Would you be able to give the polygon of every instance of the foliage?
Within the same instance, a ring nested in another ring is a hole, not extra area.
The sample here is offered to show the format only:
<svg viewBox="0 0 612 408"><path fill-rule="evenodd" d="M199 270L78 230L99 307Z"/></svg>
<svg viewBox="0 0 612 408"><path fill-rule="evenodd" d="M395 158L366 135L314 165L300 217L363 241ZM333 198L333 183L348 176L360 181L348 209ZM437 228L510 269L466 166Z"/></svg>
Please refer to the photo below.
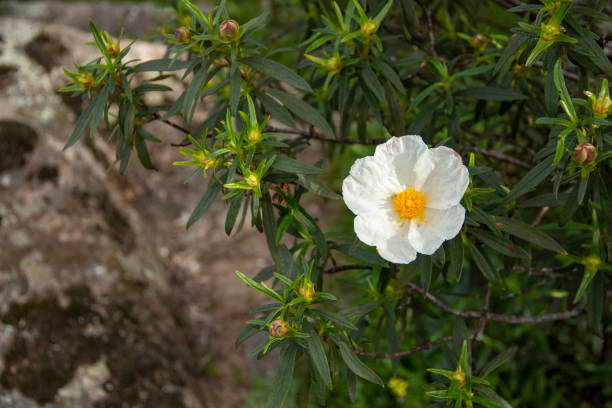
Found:
<svg viewBox="0 0 612 408"><path fill-rule="evenodd" d="M88 130L92 137L102 119L111 129L109 141L115 144L119 172L124 172L133 150L144 167L154 169L148 146L161 140L144 129L149 121L184 120L190 129L180 150L189 160L175 162L206 178L207 190L189 218L187 228L200 219L219 194L227 203L226 233L237 235L250 212L250 223L262 233L274 262L252 278L236 271L245 284L269 298L254 314L236 341L237 346L260 331L270 331L269 337L252 352L259 358L279 348L281 361L267 397L269 407L280 407L290 394L293 375L302 378L298 401L303 406L323 404L328 397L341 402L337 386L345 387L351 400L362 395L356 379L391 388L387 393L403 404L419 404L425 392L408 401L401 375L430 380L429 398L437 406L471 407L546 406L602 405L612 389L597 380L611 372L605 344L612 235L611 165L612 127L608 81L612 68L602 36L602 22L610 22L606 1L544 1L505 7L515 1L490 1L350 0L283 4L298 17L295 22L270 26L265 15L232 23L224 1L207 15L188 0L175 3L177 18L167 30L168 55L154 61L124 61L129 51L90 24L101 57L67 75L73 80L64 90L91 98L65 146L70 147ZM468 211L461 232L434 252L406 265L391 264L356 239L344 223L336 234L310 214L303 198L311 193L323 200L338 200L338 183L347 173L346 157L364 156L364 147L382 143L391 135L418 134L430 145L447 145L461 154L468 165L471 181L462 203ZM171 105L146 106L144 94L171 90L160 83L172 74L188 83L182 95ZM559 367L572 351L576 334L575 366L592 377L580 380ZM321 141L321 160L312 165L296 157L315 141ZM508 361L525 383L490 372ZM201 104L209 109L206 120L195 122L194 113ZM434 349L424 362L408 356ZM370 358L384 358L391 363L373 368ZM117 107L116 122L108 120L113 106ZM524 351L543 364L519 357ZM159 73L143 81L142 72ZM529 342L529 338L541 346L541 354Z"/></svg>

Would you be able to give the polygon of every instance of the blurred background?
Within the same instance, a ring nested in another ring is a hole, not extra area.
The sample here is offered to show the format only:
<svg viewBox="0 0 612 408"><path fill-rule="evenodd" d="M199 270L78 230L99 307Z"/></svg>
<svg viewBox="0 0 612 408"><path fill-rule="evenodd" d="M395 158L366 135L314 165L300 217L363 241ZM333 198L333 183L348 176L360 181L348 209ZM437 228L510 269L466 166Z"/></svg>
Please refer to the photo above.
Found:
<svg viewBox="0 0 612 408"><path fill-rule="evenodd" d="M191 170L170 164L181 158L172 143L179 143L185 135L162 123L150 123L148 130L165 142L152 147L151 156L159 171L146 171L133 159L123 177L113 167L114 153L105 142L108 132L83 140L63 153L62 148L85 104L56 91L67 83L62 68L73 70L75 62L85 63L97 57L96 48L85 44L90 41L89 20L115 37L125 28L122 47L135 38L130 57L142 60L160 58L165 52L164 32L172 32L176 25L168 1L0 1L0 408L119 407L252 408L265 406L270 376L277 364L273 355L260 362L248 354L260 338L234 349L234 342L254 306L262 302L233 274L236 269L252 276L271 263L263 236L248 227L231 239L224 232L226 205L220 200L188 231L185 224L206 186L200 179L183 184ZM612 371L605 359L605 344L589 334L587 328L555 323L540 327L520 326L508 327L492 323L483 340L492 351L517 343L521 351L492 377L493 387L516 407L612 407ZM357 403L351 403L342 384L332 393L328 407L426 407L429 403L424 394L433 382L426 370L445 357L442 348L420 355L402 357L399 373L393 380L389 361L373 361L373 367L389 385L384 389L360 381ZM272 12L262 36L277 36L283 29L293 43L306 26L306 1L289 0L227 1L231 17L242 23L264 11ZM317 217L327 214L329 229L351 230L352 220L338 205L319 201L308 203L310 213ZM345 149L334 163L328 184L337 187L354 159L370 152L370 148L355 146ZM185 88L180 78L168 78L174 92L152 96L151 105L174 100ZM501 32L512 25L499 6L484 18L496 19ZM287 406L297 406L301 400L297 383ZM350 296L350 287L337 283L333 289L335 294ZM196 120L206 117L205 106L196 115ZM197 2L205 12L212 4ZM529 305L529 295L521 301Z"/></svg>

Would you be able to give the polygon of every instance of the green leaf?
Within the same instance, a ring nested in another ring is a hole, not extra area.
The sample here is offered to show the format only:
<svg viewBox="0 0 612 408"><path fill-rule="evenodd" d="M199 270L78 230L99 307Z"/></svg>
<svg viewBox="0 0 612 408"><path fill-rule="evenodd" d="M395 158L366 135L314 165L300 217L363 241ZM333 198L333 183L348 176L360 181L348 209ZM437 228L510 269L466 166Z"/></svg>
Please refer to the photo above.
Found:
<svg viewBox="0 0 612 408"><path fill-rule="evenodd" d="M479 372L479 376L483 378L487 377L489 374L512 358L518 349L518 347L514 346L502 352L489 361Z"/></svg>
<svg viewBox="0 0 612 408"><path fill-rule="evenodd" d="M587 318L589 326L592 332L598 336L602 337L602 318L605 300L606 297L605 290L604 278L602 273L596 274L588 288L587 297Z"/></svg>
<svg viewBox="0 0 612 408"><path fill-rule="evenodd" d="M240 70L236 68L230 76L230 93L229 104L232 115L236 115L236 113L240 97L241 87L241 81Z"/></svg>
<svg viewBox="0 0 612 408"><path fill-rule="evenodd" d="M488 259L484 255L473 243L470 247L470 251L475 262L478 268L486 279L492 282L503 286L504 284L502 279L498 271L493 267Z"/></svg>
<svg viewBox="0 0 612 408"><path fill-rule="evenodd" d="M527 99L527 96L519 92L514 90L489 86L481 86L479 87L466 88L455 93L455 96L459 96L482 100L495 101L510 101Z"/></svg>
<svg viewBox="0 0 612 408"><path fill-rule="evenodd" d="M264 233L271 255L276 263L278 259L278 248L276 244L276 234L277 228L276 219L274 215L273 205L267 189L264 189L263 194L263 199L261 200L262 210L262 217Z"/></svg>
<svg viewBox="0 0 612 408"><path fill-rule="evenodd" d="M333 136L334 133L331 127L325 118L316 110L311 106L305 102L286 93L276 89L268 89L267 93L271 95L277 99L288 109L306 122L318 127L329 135Z"/></svg>
<svg viewBox="0 0 612 408"><path fill-rule="evenodd" d="M182 0L183 4L195 15L200 19L203 24L207 19L200 9L196 6L190 1L188 0Z"/></svg>
<svg viewBox="0 0 612 408"><path fill-rule="evenodd" d="M350 330L357 330L358 328L352 323L343 316L329 311L317 309L309 309L309 311L314 312L319 315L331 322Z"/></svg>
<svg viewBox="0 0 612 408"><path fill-rule="evenodd" d="M280 303L283 303L283 298L277 293L266 285L259 283L243 274L243 273L237 270L235 272L238 277L250 287Z"/></svg>
<svg viewBox="0 0 612 408"><path fill-rule="evenodd" d="M114 89L113 85L113 81L109 81L100 92L96 95L92 101L83 111L76 123L74 130L63 148L65 150L77 142L87 127L88 123L92 122L92 128L91 133L93 134L101 117L108 98Z"/></svg>
<svg viewBox="0 0 612 408"><path fill-rule="evenodd" d="M151 60L137 65L132 68L133 72L158 71L175 71L185 69L190 65L190 61L186 61L168 58L162 58L164 59Z"/></svg>
<svg viewBox="0 0 612 408"><path fill-rule="evenodd" d="M577 116L573 103L566 86L561 65L561 61L560 59L555 63L554 68L553 77L555 86L560 95L561 99L565 104L569 111L570 120L574 120Z"/></svg>
<svg viewBox="0 0 612 408"><path fill-rule="evenodd" d="M240 62L244 63L257 71L282 82L284 82L298 89L303 90L308 92L312 92L312 88L310 86L303 78L287 67L275 61L261 57L249 57L240 59Z"/></svg>
<svg viewBox="0 0 612 408"><path fill-rule="evenodd" d="M263 105L264 108L270 113L273 118L278 120L282 123L292 128L296 127L295 121L289 112L280 104L276 100L265 94L261 93L256 95Z"/></svg>
<svg viewBox="0 0 612 408"><path fill-rule="evenodd" d="M521 221L515 219L499 216L494 216L497 226L503 231L549 250L563 254L567 253L559 243L545 233Z"/></svg>
<svg viewBox="0 0 612 408"><path fill-rule="evenodd" d="M356 240L353 244L347 244L339 245L335 248L345 254L357 260L364 262L368 264L382 266L386 268L389 264L385 261L378 255L364 248L360 242Z"/></svg>
<svg viewBox="0 0 612 408"><path fill-rule="evenodd" d="M493 71L493 75L496 75L505 64L528 39L526 35L518 34L512 38L508 44L504 49Z"/></svg>
<svg viewBox="0 0 612 408"><path fill-rule="evenodd" d="M397 90L403 94L405 94L406 90L400 78L394 69L383 61L377 61L377 65L381 72Z"/></svg>
<svg viewBox="0 0 612 408"><path fill-rule="evenodd" d="M242 204L244 196L244 191L240 191L237 196L233 197L230 201L230 203L226 217L225 224L225 231L228 236L230 235L234 226Z"/></svg>
<svg viewBox="0 0 612 408"><path fill-rule="evenodd" d="M419 254L417 261L419 266L420 275L421 279L421 284L426 294L429 289L431 283L432 275L432 261L431 257L423 254Z"/></svg>
<svg viewBox="0 0 612 408"><path fill-rule="evenodd" d="M304 329L306 333L310 334L310 337L306 339L308 353L318 379L323 383L325 387L331 390L332 388L332 381L330 373L329 363L323 347L323 344L318 334L309 324L305 324Z"/></svg>
<svg viewBox="0 0 612 408"><path fill-rule="evenodd" d="M589 270L586 267L581 281L573 301L574 304L578 302L584 294L588 288L592 280L597 274L598 270Z"/></svg>
<svg viewBox="0 0 612 408"><path fill-rule="evenodd" d="M497 236L489 232L475 229L471 230L471 234L477 238L489 247L496 251L501 253L506 256L520 258L529 258L529 254L521 248L515 245L509 240L505 238Z"/></svg>
<svg viewBox="0 0 612 408"><path fill-rule="evenodd" d="M293 376L294 369L298 348L298 346L292 342L285 341L281 349L279 366L274 378L270 394L267 405L267 408L281 408L285 399L288 394Z"/></svg>
<svg viewBox="0 0 612 408"><path fill-rule="evenodd" d="M338 200L342 198L339 194L335 192L319 182L313 177L307 177L302 174L298 174L297 183L305 188L311 192L320 196L332 199Z"/></svg>
<svg viewBox="0 0 612 408"><path fill-rule="evenodd" d="M214 177L211 177L207 189L191 214L188 220L186 228L188 229L203 215L213 202L221 189L221 185L217 183Z"/></svg>
<svg viewBox="0 0 612 408"><path fill-rule="evenodd" d="M97 46L100 50L104 56L108 64L110 64L110 56L102 38L98 30L94 24L92 20L89 21L89 26Z"/></svg>
<svg viewBox="0 0 612 408"><path fill-rule="evenodd" d="M361 77L366 85L372 92L380 102L384 102L385 96L384 89L376 76L376 75L368 65L364 63L360 65L361 67Z"/></svg>
<svg viewBox="0 0 612 408"><path fill-rule="evenodd" d="M555 168L552 164L554 158L551 156L541 162L529 171L516 185L504 199L504 202L511 202L522 196L530 191L540 184Z"/></svg>
<svg viewBox="0 0 612 408"><path fill-rule="evenodd" d="M272 168L289 173L296 174L319 175L324 173L324 170L318 167L316 167L289 157L281 155L277 157L272 166Z"/></svg>
<svg viewBox="0 0 612 408"><path fill-rule="evenodd" d="M145 140L141 133L142 129L139 127L136 132L137 136L136 137L136 144L137 154L140 161L144 168L152 170L157 170L153 164L149 155Z"/></svg>
<svg viewBox="0 0 612 408"><path fill-rule="evenodd" d="M235 342L235 346L236 348L245 341L260 331L259 327L247 324L241 331L238 335L236 340Z"/></svg>
<svg viewBox="0 0 612 408"><path fill-rule="evenodd" d="M446 248L446 252L450 260L449 270L448 271L449 275L453 275L456 277L456 281L459 282L461 278L463 263L464 248L460 232L456 237L450 240L445 243Z"/></svg>
<svg viewBox="0 0 612 408"><path fill-rule="evenodd" d="M374 372L358 358L348 346L345 342L338 342L341 357L346 364L349 369L358 376L366 380L384 387L384 383L378 376L375 372Z"/></svg>
<svg viewBox="0 0 612 408"><path fill-rule="evenodd" d="M396 326L396 317L395 312L391 304L387 298L383 302L383 306L385 314L386 338L387 338L388 352L391 353L396 353L400 351L400 340ZM391 359L393 374L397 374L397 371L399 363L399 358Z"/></svg>

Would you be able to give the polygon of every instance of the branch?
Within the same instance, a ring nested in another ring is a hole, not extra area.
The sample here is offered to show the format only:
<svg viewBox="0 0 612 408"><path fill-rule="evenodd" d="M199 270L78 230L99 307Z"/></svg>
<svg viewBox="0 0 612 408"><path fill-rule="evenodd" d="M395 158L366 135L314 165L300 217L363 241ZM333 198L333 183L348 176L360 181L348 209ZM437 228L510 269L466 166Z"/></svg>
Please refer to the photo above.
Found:
<svg viewBox="0 0 612 408"><path fill-rule="evenodd" d="M185 134L190 134L191 132L190 130L183 127L177 124L166 119L161 119L161 116L157 113L156 112L151 115L154 120L159 120L163 122L177 130L181 131Z"/></svg>
<svg viewBox="0 0 612 408"><path fill-rule="evenodd" d="M381 353L369 352L365 351L353 350L355 354L367 357L378 358L396 358L413 354L423 351L432 349L434 347L442 343L452 340L454 336L446 336L436 340L405 350L394 353Z"/></svg>
<svg viewBox="0 0 612 408"><path fill-rule="evenodd" d="M435 41L433 25L431 15L431 11L423 4L422 0L416 0L419 4L423 10L425 14L427 19L428 33L429 40L430 50L431 55L437 58L439 58L435 49Z"/></svg>
<svg viewBox="0 0 612 408"><path fill-rule="evenodd" d="M569 311L545 314L537 316L519 316L489 313L488 320L508 323L513 324L536 324L558 320L562 320L578 316L584 312L584 308L579 307ZM450 314L466 318L481 318L483 313L476 311L463 311L452 308L430 293L426 293L420 287L413 283L408 283L407 286L418 293L436 306Z"/></svg>
<svg viewBox="0 0 612 408"><path fill-rule="evenodd" d="M503 300L505 300L520 296L536 289L543 286L551 280L551 279L546 278L532 285L517 292L506 294L508 295L503 295L498 297L498 299Z"/></svg>
<svg viewBox="0 0 612 408"><path fill-rule="evenodd" d="M348 270L356 270L360 269L364 270L366 269L370 270L374 268L373 267L369 265L343 265L341 266L336 266L328 269L323 272L326 274L332 274Z"/></svg>
<svg viewBox="0 0 612 408"><path fill-rule="evenodd" d="M270 132L292 134L296 134L305 137L305 138L342 144L352 144L373 145L377 145L385 142L387 139L374 139L363 141L357 139L343 138L334 138L326 137L316 132L312 128L310 131L297 129L292 129L282 128L271 126L267 126L265 130L266 132Z"/></svg>

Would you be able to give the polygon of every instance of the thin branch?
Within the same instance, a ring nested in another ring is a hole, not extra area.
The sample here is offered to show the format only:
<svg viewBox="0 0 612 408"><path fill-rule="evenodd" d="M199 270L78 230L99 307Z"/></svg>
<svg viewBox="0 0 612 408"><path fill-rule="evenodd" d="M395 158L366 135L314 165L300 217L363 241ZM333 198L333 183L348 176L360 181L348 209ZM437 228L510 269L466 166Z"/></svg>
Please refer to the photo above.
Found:
<svg viewBox="0 0 612 408"><path fill-rule="evenodd" d="M349 270L369 270L373 269L373 267L369 265L342 265L340 266L335 266L324 271L324 274L332 274L341 272Z"/></svg>
<svg viewBox="0 0 612 408"><path fill-rule="evenodd" d="M161 119L161 116L157 113L156 112L151 115L153 119L158 120L174 128L175 129L180 131L185 134L190 134L191 132L190 130L183 127L173 122L166 119Z"/></svg>
<svg viewBox="0 0 612 408"><path fill-rule="evenodd" d="M531 225L535 227L535 226L539 225L539 224L546 213L549 211L550 207L548 206L544 206L540 211L537 216L536 218Z"/></svg>
<svg viewBox="0 0 612 408"><path fill-rule="evenodd" d="M429 39L430 51L431 55L437 58L438 55L435 49L435 39L433 26L431 12L423 3L422 0L416 0L423 10L426 16L428 29L428 35Z"/></svg>
<svg viewBox="0 0 612 408"><path fill-rule="evenodd" d="M405 350L394 353L380 353L370 352L364 351L354 350L355 354L367 357L378 358L396 358L418 353L419 352L432 349L434 347L442 343L452 340L454 336L446 336L436 340Z"/></svg>
<svg viewBox="0 0 612 408"><path fill-rule="evenodd" d="M524 168L530 169L534 167L528 163L513 157L500 152L492 151L476 146L463 146L463 150L471 151L502 160L507 162Z"/></svg>
<svg viewBox="0 0 612 408"><path fill-rule="evenodd" d="M311 128L311 130L290 129L271 126L267 126L265 130L266 132L270 132L291 134L295 134L300 135L307 138L312 139L342 144L352 144L373 145L377 145L386 141L385 139L372 139L364 141L361 141L357 139L343 138L334 138L326 137L316 132Z"/></svg>
<svg viewBox="0 0 612 408"><path fill-rule="evenodd" d="M520 296L543 286L547 283L552 279L545 278L540 281L521 290L516 292L510 293L506 295L499 296L498 299L503 300L505 300Z"/></svg>
<svg viewBox="0 0 612 408"><path fill-rule="evenodd" d="M472 341L472 351L474 354L476 347L476 339L483 334L486 324L488 320L488 313L490 308L491 300L492 284L490 281L487 286L485 297L485 303L483 307L480 320L479 320L477 328L473 336Z"/></svg>
<svg viewBox="0 0 612 408"><path fill-rule="evenodd" d="M558 320L562 320L577 316L584 312L583 308L579 307L569 311L545 314L534 316L519 316L489 313L488 320L508 323L513 324L536 324ZM420 287L413 283L408 283L407 286L447 313L466 318L479 318L482 316L481 312L475 311L463 311L452 308L430 293L426 293Z"/></svg>

